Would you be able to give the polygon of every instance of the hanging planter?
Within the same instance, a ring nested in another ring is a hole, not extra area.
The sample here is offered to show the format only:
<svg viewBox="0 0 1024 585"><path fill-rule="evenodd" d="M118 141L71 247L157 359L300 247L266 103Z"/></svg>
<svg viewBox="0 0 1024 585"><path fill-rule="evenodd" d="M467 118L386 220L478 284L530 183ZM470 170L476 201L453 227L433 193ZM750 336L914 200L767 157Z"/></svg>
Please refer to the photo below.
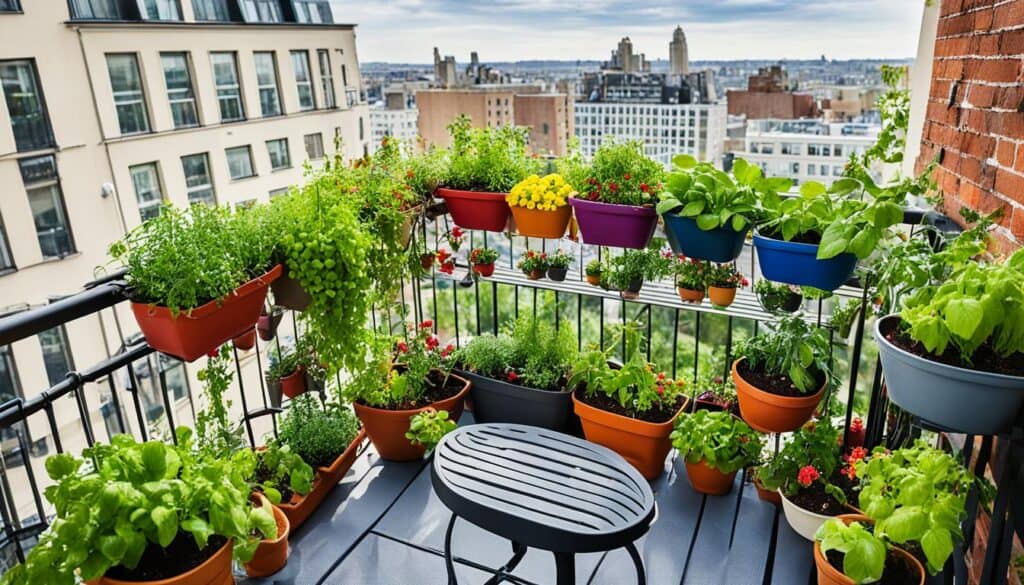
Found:
<svg viewBox="0 0 1024 585"><path fill-rule="evenodd" d="M762 278L756 284L754 288L759 304L765 312L772 313L782 312L793 313L801 308L803 301L803 295L789 285L777 284Z"/></svg>
<svg viewBox="0 0 1024 585"><path fill-rule="evenodd" d="M463 228L497 232L504 231L508 222L510 211L505 199L508 194L476 191L467 191L445 188L437 189L437 195L444 199L455 224Z"/></svg>
<svg viewBox="0 0 1024 585"><path fill-rule="evenodd" d="M547 211L517 206L510 207L517 233L522 236L529 237L551 239L557 239L564 236L570 219L572 215L572 208L567 205L551 211Z"/></svg>
<svg viewBox="0 0 1024 585"><path fill-rule="evenodd" d="M288 503L283 502L278 506L288 519L291 531L297 530L319 506L334 487L338 484L354 463L362 445L367 437L365 430L361 430L344 451L328 467L317 467L315 476L311 491L303 497L295 493Z"/></svg>
<svg viewBox="0 0 1024 585"><path fill-rule="evenodd" d="M271 284L271 290L273 294L274 304L295 311L304 311L309 305L312 299L298 280L290 277L286 269L280 277Z"/></svg>
<svg viewBox="0 0 1024 585"><path fill-rule="evenodd" d="M766 279L778 282L802 286L809 286L830 292L840 287L852 276L857 263L857 258L853 253L845 252L826 260L817 259L819 245L785 241L765 237L755 232L753 240L762 274Z"/></svg>
<svg viewBox="0 0 1024 585"><path fill-rule="evenodd" d="M281 377L280 381L281 392L290 399L293 399L307 391L306 376L306 369L300 366L294 370L291 374Z"/></svg>
<svg viewBox="0 0 1024 585"><path fill-rule="evenodd" d="M538 238L555 239L563 237L572 215L567 199L574 191L559 174L550 174L542 178L536 175L531 175L514 186L506 199L514 219L514 224L519 235Z"/></svg>
<svg viewBox="0 0 1024 585"><path fill-rule="evenodd" d="M674 252L692 258L720 263L731 262L738 258L743 249L743 245L750 230L749 226L739 232L729 227L721 227L706 231L700 229L694 219L670 212L662 215L664 222L666 238Z"/></svg>
<svg viewBox="0 0 1024 585"><path fill-rule="evenodd" d="M201 306L174 316L169 309L165 307L136 302L131 303L132 310L138 324L149 345L156 350L189 362L207 354L255 324L266 297L268 286L281 276L281 265L276 265L266 273L247 282L220 301L211 301Z"/></svg>
<svg viewBox="0 0 1024 585"><path fill-rule="evenodd" d="M271 311L268 315L265 308L261 311L261 314L257 321L256 330L260 338L265 341L270 341L275 337L277 329L283 317L283 310L279 307L271 307Z"/></svg>
<svg viewBox="0 0 1024 585"><path fill-rule="evenodd" d="M657 215L653 207L610 204L573 197L569 201L573 208L584 243L595 245L639 249L646 248L657 224Z"/></svg>
<svg viewBox="0 0 1024 585"><path fill-rule="evenodd" d="M232 342L235 348L244 351L250 350L255 346L257 333L255 328L252 328L241 335L233 338Z"/></svg>
<svg viewBox="0 0 1024 585"><path fill-rule="evenodd" d="M272 506L273 513L277 527L277 538L261 540L251 560L244 565L246 574L251 577L266 577L278 572L286 565L289 554L288 538L290 534L290 524L288 518L278 506ZM257 501L261 504L268 502L263 494L256 494Z"/></svg>

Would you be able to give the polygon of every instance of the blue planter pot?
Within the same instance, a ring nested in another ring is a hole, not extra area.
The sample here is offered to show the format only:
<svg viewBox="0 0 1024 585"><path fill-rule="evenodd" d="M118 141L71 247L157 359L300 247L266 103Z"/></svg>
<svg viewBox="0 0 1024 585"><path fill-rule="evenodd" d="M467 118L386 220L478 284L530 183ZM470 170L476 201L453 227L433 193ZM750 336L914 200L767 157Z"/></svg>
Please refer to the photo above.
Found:
<svg viewBox="0 0 1024 585"><path fill-rule="evenodd" d="M817 260L818 245L790 242L763 237L755 233L753 240L762 274L769 280L788 284L813 287L827 291L833 291L847 281L852 275L857 263L857 257L851 253L844 253L826 260Z"/></svg>
<svg viewBox="0 0 1024 585"><path fill-rule="evenodd" d="M749 228L738 232L728 227L705 231L700 229L694 219L680 216L673 212L663 215L665 226L666 236L674 252L683 254L688 257L720 263L732 262L740 255Z"/></svg>

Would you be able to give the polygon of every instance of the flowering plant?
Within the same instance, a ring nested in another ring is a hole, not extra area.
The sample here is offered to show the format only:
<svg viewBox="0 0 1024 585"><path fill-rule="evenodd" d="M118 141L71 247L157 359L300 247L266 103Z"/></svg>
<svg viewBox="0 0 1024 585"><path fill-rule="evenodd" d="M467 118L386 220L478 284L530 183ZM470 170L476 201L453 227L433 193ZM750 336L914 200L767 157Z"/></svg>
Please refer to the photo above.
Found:
<svg viewBox="0 0 1024 585"><path fill-rule="evenodd" d="M663 166L644 155L642 143L635 141L621 143L609 138L599 147L588 166L576 153L560 161L560 169L579 193L580 198L604 203L639 206L652 204L656 195L662 188Z"/></svg>
<svg viewBox="0 0 1024 585"><path fill-rule="evenodd" d="M465 232L458 226L454 226L445 236L446 240L454 253L457 253L460 249L465 239Z"/></svg>
<svg viewBox="0 0 1024 585"><path fill-rule="evenodd" d="M710 263L692 258L688 259L679 254L675 267L675 271L676 286L679 288L702 291L706 289L708 282L708 275L710 268Z"/></svg>
<svg viewBox="0 0 1024 585"><path fill-rule="evenodd" d="M477 265L485 265L492 264L499 258L499 253L497 250L489 248L474 248L471 252L469 257L470 263Z"/></svg>
<svg viewBox="0 0 1024 585"><path fill-rule="evenodd" d="M788 497L792 497L803 488L807 488L823 476L830 478L840 463L839 430L830 424L826 418L813 424L798 429L780 451L772 456L759 467L758 478L764 488L773 491L780 489Z"/></svg>
<svg viewBox="0 0 1024 585"><path fill-rule="evenodd" d="M439 270L443 273L449 275L453 274L455 267L455 259L453 254L446 249L442 248L436 252L436 260L439 266Z"/></svg>
<svg viewBox="0 0 1024 585"><path fill-rule="evenodd" d="M713 265L707 267L706 280L708 286L723 288L738 288L750 285L748 279L739 272L734 264L730 263Z"/></svg>
<svg viewBox="0 0 1024 585"><path fill-rule="evenodd" d="M568 204L567 198L573 193L573 189L560 174L550 174L542 178L537 175L531 175L514 186L506 198L509 205L545 211L553 211Z"/></svg>
<svg viewBox="0 0 1024 585"><path fill-rule="evenodd" d="M518 268L525 273L528 273L537 270L546 270L549 266L549 260L545 252L539 253L528 249L517 265Z"/></svg>
<svg viewBox="0 0 1024 585"><path fill-rule="evenodd" d="M548 257L548 264L550 268L564 269L569 267L573 260L573 256L565 252L560 247L557 251Z"/></svg>

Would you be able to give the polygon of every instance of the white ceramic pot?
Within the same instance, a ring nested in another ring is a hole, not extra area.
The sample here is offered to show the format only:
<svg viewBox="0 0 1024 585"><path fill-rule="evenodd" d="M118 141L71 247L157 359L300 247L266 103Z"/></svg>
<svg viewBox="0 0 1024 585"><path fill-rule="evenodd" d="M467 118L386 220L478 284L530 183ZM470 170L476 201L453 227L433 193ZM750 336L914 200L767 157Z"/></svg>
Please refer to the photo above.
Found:
<svg viewBox="0 0 1024 585"><path fill-rule="evenodd" d="M815 513L806 510L793 503L779 490L782 501L783 512L788 523L794 531L809 541L814 541L815 534L820 526L833 517Z"/></svg>

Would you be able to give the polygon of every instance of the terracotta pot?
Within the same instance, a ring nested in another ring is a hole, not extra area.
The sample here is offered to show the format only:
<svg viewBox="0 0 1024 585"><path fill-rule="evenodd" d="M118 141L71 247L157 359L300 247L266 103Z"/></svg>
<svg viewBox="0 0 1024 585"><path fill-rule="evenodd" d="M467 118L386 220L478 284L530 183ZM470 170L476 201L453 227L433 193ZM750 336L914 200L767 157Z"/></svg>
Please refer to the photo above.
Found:
<svg viewBox="0 0 1024 585"><path fill-rule="evenodd" d="M466 229L475 229L499 232L505 230L510 212L509 207L505 199L506 193L467 191L444 188L437 188L437 195L445 200L449 211L455 224Z"/></svg>
<svg viewBox="0 0 1024 585"><path fill-rule="evenodd" d="M126 581L105 577L89 582L92 585L234 585L235 581L232 572L232 563L233 543L229 539L217 552L201 564L193 569L178 576L166 579L149 581Z"/></svg>
<svg viewBox="0 0 1024 585"><path fill-rule="evenodd" d="M553 211L539 210L516 206L510 206L511 211L517 231L521 236L551 239L557 239L563 237L572 214L572 208L568 204Z"/></svg>
<svg viewBox="0 0 1024 585"><path fill-rule="evenodd" d="M483 277L489 277L493 275L495 268L494 262L484 264L473 264L473 271Z"/></svg>
<svg viewBox="0 0 1024 585"><path fill-rule="evenodd" d="M825 393L826 381L816 393L798 397L785 397L760 390L742 378L738 372L738 365L744 358L740 358L733 362L732 377L735 385L742 418L755 430L772 433L789 432L797 429L809 420Z"/></svg>
<svg viewBox="0 0 1024 585"><path fill-rule="evenodd" d="M256 329L257 333L262 340L269 341L275 337L277 329L283 317L283 311L276 307L272 309L270 314L262 313L258 319Z"/></svg>
<svg viewBox="0 0 1024 585"><path fill-rule="evenodd" d="M756 476L753 479L753 484L757 492L759 499L776 506L781 506L782 500L781 495L776 491L767 490Z"/></svg>
<svg viewBox="0 0 1024 585"><path fill-rule="evenodd" d="M282 393L291 399L293 399L307 391L305 368L300 366L290 374L280 378L280 384Z"/></svg>
<svg viewBox="0 0 1024 585"><path fill-rule="evenodd" d="M536 269L525 273L529 280L537 280L542 279L545 275L545 270L541 269Z"/></svg>
<svg viewBox="0 0 1024 585"><path fill-rule="evenodd" d="M337 485L354 463L360 448L367 438L366 431L361 429L357 435L340 456L328 467L317 467L314 481L310 492L304 496L294 495L288 503L283 502L278 506L288 519L291 531L297 530L317 508L334 486Z"/></svg>
<svg viewBox="0 0 1024 585"><path fill-rule="evenodd" d="M854 581L846 576L838 569L833 566L821 551L819 542L815 541L814 546L814 558L817 571L817 585L855 585ZM923 565L912 555L900 547L891 546L890 550L910 565L919 577L917 581L918 585L925 585L925 571ZM872 520L866 516L853 514L837 516L845 525L855 521L865 524L873 524Z"/></svg>
<svg viewBox="0 0 1024 585"><path fill-rule="evenodd" d="M393 410L378 408L357 402L353 403L354 410L364 427L368 436L381 457L390 461L410 461L422 458L425 452L424 445L414 445L404 436L409 428L410 419L417 414L431 408L448 411L451 420L457 422L463 411L465 399L470 389L470 381L453 374L449 376L463 384L462 389L454 396L417 409Z"/></svg>
<svg viewBox="0 0 1024 585"><path fill-rule="evenodd" d="M717 307L728 307L734 302L737 292L736 288L710 286L708 290L708 295L711 303Z"/></svg>
<svg viewBox="0 0 1024 585"><path fill-rule="evenodd" d="M436 258L436 254L421 254L420 259L421 267L425 270L429 270L433 264Z"/></svg>
<svg viewBox="0 0 1024 585"><path fill-rule="evenodd" d="M600 275L591 275L587 274L586 279L587 283L593 286L600 286Z"/></svg>
<svg viewBox="0 0 1024 585"><path fill-rule="evenodd" d="M705 295L704 290L697 290L678 287L677 290L679 296L682 301L692 303L701 303Z"/></svg>
<svg viewBox="0 0 1024 585"><path fill-rule="evenodd" d="M245 351L251 350L255 346L256 340L256 331L255 327L241 335L233 338L232 342L235 348Z"/></svg>
<svg viewBox="0 0 1024 585"><path fill-rule="evenodd" d="M282 272L281 265L275 265L272 269L260 276L247 282L223 299L209 302L190 311L184 311L173 317L168 307L132 302L131 307L137 322L149 345L156 350L190 362L206 354L252 327L258 319L270 284L279 278Z"/></svg>
<svg viewBox="0 0 1024 585"><path fill-rule="evenodd" d="M281 509L276 506L271 506L277 526L277 536L273 539L265 539L260 542L253 557L245 566L246 573L251 577L264 577L274 574L284 567L287 562L289 554L289 548L288 539L290 531L290 524L287 517ZM257 494L258 501L262 504L267 499L261 494Z"/></svg>
<svg viewBox="0 0 1024 585"><path fill-rule="evenodd" d="M711 495L724 495L731 491L736 472L725 474L711 467L703 460L696 463L691 463L687 461L685 464L689 481L695 490L701 493Z"/></svg>
<svg viewBox="0 0 1024 585"><path fill-rule="evenodd" d="M574 410L581 421L585 438L590 441L607 447L620 454L648 480L656 478L663 473L666 458L671 448L670 436L676 418L687 408L685 403L670 420L662 423L653 423L623 416L596 408L579 400L574 392L573 396Z"/></svg>
<svg viewBox="0 0 1024 585"><path fill-rule="evenodd" d="M297 279L290 278L286 269L280 278L271 285L274 299L274 304L295 311L304 311L308 306L312 299Z"/></svg>

